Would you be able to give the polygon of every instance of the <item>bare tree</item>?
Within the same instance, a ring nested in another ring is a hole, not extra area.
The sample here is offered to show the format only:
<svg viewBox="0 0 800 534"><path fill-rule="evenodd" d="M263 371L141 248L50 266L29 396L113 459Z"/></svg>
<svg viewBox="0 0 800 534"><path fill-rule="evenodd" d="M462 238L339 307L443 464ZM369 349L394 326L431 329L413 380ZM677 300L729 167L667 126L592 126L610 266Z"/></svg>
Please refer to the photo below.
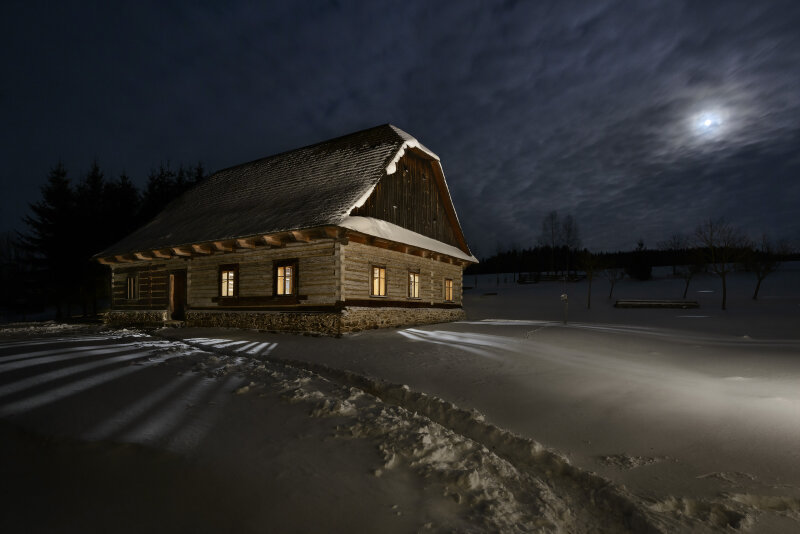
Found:
<svg viewBox="0 0 800 534"><path fill-rule="evenodd" d="M727 276L734 268L736 263L743 259L744 253L749 246L747 238L734 226L722 219L714 220L708 219L697 227L695 231L695 237L698 246L705 248L707 263L711 270L720 277L722 284L722 298L721 309L725 310L727 302Z"/></svg>
<svg viewBox="0 0 800 534"><path fill-rule="evenodd" d="M551 272L555 273L555 258L556 250L560 245L561 232L558 213L555 210L548 213L542 221L542 229L538 241L541 246L546 247L550 247L551 251Z"/></svg>
<svg viewBox="0 0 800 534"><path fill-rule="evenodd" d="M577 223L572 215L568 215L563 218L561 225L561 245L566 248L566 267L568 274L571 266L570 261L571 254L577 251L580 246L581 240L580 242L579 229Z"/></svg>
<svg viewBox="0 0 800 534"><path fill-rule="evenodd" d="M702 272L704 268L702 261L696 261L678 268L678 275L684 279L685 283L682 299L686 299L690 283L696 274Z"/></svg>
<svg viewBox="0 0 800 534"><path fill-rule="evenodd" d="M788 244L782 241L776 245L772 242L766 234L762 234L760 242L749 252L745 261L745 265L747 269L753 271L757 277L757 282L752 299L756 300L759 292L762 281L770 274L778 269L780 262L780 256L785 255L788 251Z"/></svg>
<svg viewBox="0 0 800 534"><path fill-rule="evenodd" d="M674 276L679 274L677 262L678 258L678 253L686 249L690 246L690 239L684 234L676 232L670 235L666 240L659 242L657 246L663 250L671 251L672 273Z"/></svg>
<svg viewBox="0 0 800 534"><path fill-rule="evenodd" d="M617 282L623 279L625 275L624 269L620 268L608 268L604 269L604 273L610 284L610 289L608 299L612 299L613 290Z"/></svg>
<svg viewBox="0 0 800 534"><path fill-rule="evenodd" d="M599 265L599 261L598 257L590 252L586 248L579 254L579 260L581 268L586 272L588 282L587 305L587 309L591 309L591 296L593 276Z"/></svg>

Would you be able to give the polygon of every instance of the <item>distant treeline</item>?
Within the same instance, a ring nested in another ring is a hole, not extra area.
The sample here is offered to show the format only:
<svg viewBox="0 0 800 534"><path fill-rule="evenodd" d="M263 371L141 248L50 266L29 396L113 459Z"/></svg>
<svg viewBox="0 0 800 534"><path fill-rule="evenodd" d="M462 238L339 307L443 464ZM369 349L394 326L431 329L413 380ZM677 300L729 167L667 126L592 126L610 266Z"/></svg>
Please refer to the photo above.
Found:
<svg viewBox="0 0 800 534"><path fill-rule="evenodd" d="M554 249L541 246L519 250L515 249L501 252L489 257L480 259L480 263L471 265L465 270L465 274L524 273L552 273L557 275L585 270L586 257L591 255L594 261L594 270L613 269L623 269L633 278L641 277L634 275L649 272L648 267L666 266L675 269L680 266L704 264L706 256L706 249L702 247L683 248L674 250L637 248L629 251L603 252L591 253L587 250L570 250L565 247ZM783 261L800 260L800 254L787 252L779 255L778 260ZM739 255L746 259L748 249L743 249ZM741 267L746 268L745 261Z"/></svg>
<svg viewBox="0 0 800 534"><path fill-rule="evenodd" d="M151 219L176 197L205 178L206 174L201 163L189 168L180 164L176 170L165 163L150 172L144 189L140 191L124 173L115 179L107 179L96 161L81 179L73 184L61 162L51 169L41 190L41 198L30 206L30 214L23 218L28 230L4 237L0 245L0 312L5 320L21 320L53 307L57 319L68 318L76 308L84 317L96 314L99 299L108 297L108 269L91 259L93 255L110 246Z"/></svg>
<svg viewBox="0 0 800 534"><path fill-rule="evenodd" d="M517 281L534 282L556 279L577 279L584 276L588 278L587 307L591 308L591 290L593 277L598 273L608 280L610 287L608 299L612 297L614 285L625 276L640 280L650 280L654 266L671 266L673 275L684 279L684 300L694 275L701 272L711 272L720 277L722 288L721 309L727 309L726 275L739 268L755 275L755 284L752 298L757 300L762 281L779 267L781 262L800 259L800 255L784 242L774 243L764 234L757 240L750 239L739 229L723 220L708 219L697 227L692 238L678 233L664 241L660 249L648 250L640 239L635 250L594 253L565 246L558 247L540 246L534 248L501 252L467 268L464 274L515 273Z"/></svg>
<svg viewBox="0 0 800 534"><path fill-rule="evenodd" d="M570 250L565 247L555 249L540 246L532 248L499 252L491 257L481 259L480 263L471 265L466 269L465 274L509 273L515 272L560 274L566 272L572 272L584 269L583 263L585 256L590 253L586 250ZM635 264L643 264L651 266L662 266L685 265L695 262L698 255L698 249L662 250L641 249L639 250L591 253L599 267L629 269Z"/></svg>

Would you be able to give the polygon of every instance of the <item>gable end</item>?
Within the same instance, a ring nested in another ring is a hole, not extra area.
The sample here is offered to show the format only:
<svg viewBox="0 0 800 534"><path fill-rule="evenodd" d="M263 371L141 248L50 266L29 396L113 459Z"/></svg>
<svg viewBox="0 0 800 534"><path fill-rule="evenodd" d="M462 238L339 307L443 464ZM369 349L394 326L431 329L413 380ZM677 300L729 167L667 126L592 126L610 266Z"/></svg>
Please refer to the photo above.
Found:
<svg viewBox="0 0 800 534"><path fill-rule="evenodd" d="M422 151L413 148L406 151L396 164L396 171L383 177L363 204L351 210L351 215L380 219L458 248L468 253L466 245L446 186L439 162Z"/></svg>

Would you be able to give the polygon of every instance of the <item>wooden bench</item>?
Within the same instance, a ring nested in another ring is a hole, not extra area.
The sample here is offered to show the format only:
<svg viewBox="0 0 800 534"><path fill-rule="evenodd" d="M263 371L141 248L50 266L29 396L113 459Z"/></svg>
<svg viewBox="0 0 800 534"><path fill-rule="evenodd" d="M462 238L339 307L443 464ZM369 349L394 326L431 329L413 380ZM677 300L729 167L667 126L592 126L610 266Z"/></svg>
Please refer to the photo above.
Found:
<svg viewBox="0 0 800 534"><path fill-rule="evenodd" d="M679 309L698 308L699 306L698 301L684 300L662 300L640 299L620 299L615 302L615 307L620 308L675 308Z"/></svg>

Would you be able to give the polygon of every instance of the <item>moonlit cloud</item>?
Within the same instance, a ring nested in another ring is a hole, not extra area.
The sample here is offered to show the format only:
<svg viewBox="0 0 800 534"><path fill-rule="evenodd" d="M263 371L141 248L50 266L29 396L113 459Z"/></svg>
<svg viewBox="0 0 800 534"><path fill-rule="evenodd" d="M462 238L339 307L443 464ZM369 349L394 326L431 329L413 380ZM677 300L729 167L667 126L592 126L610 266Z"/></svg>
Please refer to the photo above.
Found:
<svg viewBox="0 0 800 534"><path fill-rule="evenodd" d="M651 247L673 231L691 231L702 218L724 216L754 232L768 231L777 237L800 238L797 204L800 137L800 4L794 1L666 1L628 2L602 0L587 2L398 2L277 4L273 6L241 2L190 8L178 3L84 12L70 8L20 8L3 23L8 42L1 60L14 81L2 101L8 124L0 150L7 167L3 188L19 192L7 196L2 223L8 227L21 215L18 206L36 198L36 191L48 168L61 157L74 175L84 173L95 156L112 175L124 170L140 179L160 160L203 162L212 170L385 122L403 127L440 155L467 239L480 255L493 254L499 246L533 246L544 215L552 209L576 215L585 245L591 248L631 248L640 237Z"/></svg>

